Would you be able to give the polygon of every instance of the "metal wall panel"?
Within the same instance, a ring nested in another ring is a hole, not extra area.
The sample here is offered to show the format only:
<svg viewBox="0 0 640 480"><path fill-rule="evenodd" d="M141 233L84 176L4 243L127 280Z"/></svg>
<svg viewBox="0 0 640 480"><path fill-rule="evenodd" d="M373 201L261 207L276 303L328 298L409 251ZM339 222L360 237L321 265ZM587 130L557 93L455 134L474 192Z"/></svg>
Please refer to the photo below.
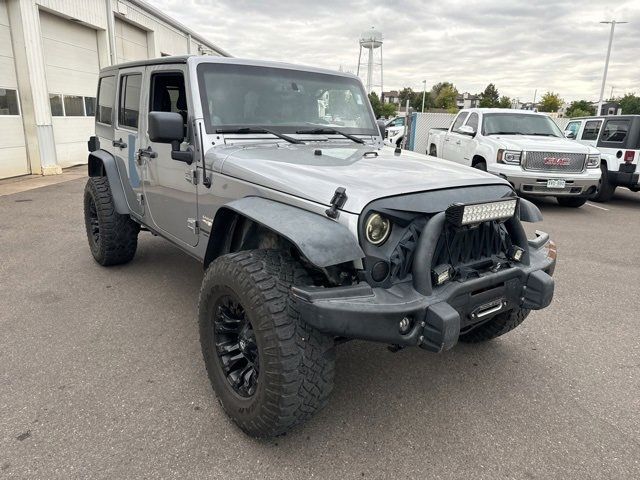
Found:
<svg viewBox="0 0 640 480"><path fill-rule="evenodd" d="M135 60L145 59L149 58L148 51L147 32L140 28L119 18L115 18L115 29L117 60L118 63L122 63Z"/></svg>

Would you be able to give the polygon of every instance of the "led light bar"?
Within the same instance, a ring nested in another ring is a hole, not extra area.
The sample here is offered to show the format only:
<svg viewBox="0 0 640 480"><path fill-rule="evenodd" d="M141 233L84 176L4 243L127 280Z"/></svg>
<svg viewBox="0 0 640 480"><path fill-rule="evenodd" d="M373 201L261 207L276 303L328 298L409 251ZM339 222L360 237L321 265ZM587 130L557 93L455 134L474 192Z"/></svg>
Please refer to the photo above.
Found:
<svg viewBox="0 0 640 480"><path fill-rule="evenodd" d="M505 220L515 215L518 199L507 199L493 202L474 204L455 204L450 206L446 211L446 217L449 222L456 226L474 225L489 221L498 220Z"/></svg>

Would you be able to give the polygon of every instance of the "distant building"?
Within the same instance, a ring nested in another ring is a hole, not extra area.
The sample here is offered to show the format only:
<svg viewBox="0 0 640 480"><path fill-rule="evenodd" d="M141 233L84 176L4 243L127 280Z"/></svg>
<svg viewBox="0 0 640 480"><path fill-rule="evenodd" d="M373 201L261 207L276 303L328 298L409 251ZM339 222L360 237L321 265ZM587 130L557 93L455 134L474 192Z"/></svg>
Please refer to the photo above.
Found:
<svg viewBox="0 0 640 480"><path fill-rule="evenodd" d="M623 113L621 109L619 102L609 101L607 102L603 102L601 110L599 115L618 115ZM596 110L598 106L598 103L596 102L592 104Z"/></svg>
<svg viewBox="0 0 640 480"><path fill-rule="evenodd" d="M467 92L462 93L458 95L456 99L456 104L459 109L468 108L478 108L480 100L480 96L471 94Z"/></svg>
<svg viewBox="0 0 640 480"><path fill-rule="evenodd" d="M384 103L391 103L396 105L400 105L399 91L391 90L393 91L382 92L382 96L381 101Z"/></svg>

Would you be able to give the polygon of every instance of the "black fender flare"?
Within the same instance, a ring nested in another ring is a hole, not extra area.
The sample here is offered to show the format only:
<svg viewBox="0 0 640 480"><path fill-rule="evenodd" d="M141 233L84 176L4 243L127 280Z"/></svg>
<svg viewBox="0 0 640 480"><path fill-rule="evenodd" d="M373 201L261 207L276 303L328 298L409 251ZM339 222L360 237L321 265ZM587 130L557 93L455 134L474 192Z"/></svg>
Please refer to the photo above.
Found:
<svg viewBox="0 0 640 480"><path fill-rule="evenodd" d="M519 200L519 217L521 221L531 223L536 223L542 221L543 217L541 212L537 206L531 202L521 197Z"/></svg>
<svg viewBox="0 0 640 480"><path fill-rule="evenodd" d="M217 256L215 248L210 249L211 245L227 233L221 229L227 228L224 218L230 212L234 212L251 220L263 226L286 239L294 245L306 259L315 266L321 268L362 259L364 254L356 238L347 227L322 215L276 201L260 197L245 197L226 204L219 209L213 222L209 245L205 259L205 265Z"/></svg>
<svg viewBox="0 0 640 480"><path fill-rule="evenodd" d="M117 168L116 161L112 154L103 150L97 150L89 153L88 164L88 173L89 177L106 176L108 179L114 203L117 213L125 215L129 215L130 211L120 176Z"/></svg>

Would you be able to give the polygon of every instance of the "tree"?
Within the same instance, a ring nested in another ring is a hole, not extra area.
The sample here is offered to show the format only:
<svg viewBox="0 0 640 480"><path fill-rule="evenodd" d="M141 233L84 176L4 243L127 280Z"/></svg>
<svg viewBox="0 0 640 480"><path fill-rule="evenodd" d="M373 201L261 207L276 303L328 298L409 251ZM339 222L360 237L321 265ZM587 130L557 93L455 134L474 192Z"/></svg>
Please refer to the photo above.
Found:
<svg viewBox="0 0 640 480"><path fill-rule="evenodd" d="M544 112L557 112L562 105L563 101L558 94L550 91L547 91L541 98L539 111Z"/></svg>
<svg viewBox="0 0 640 480"><path fill-rule="evenodd" d="M382 103L379 98L376 92L371 92L368 96L374 112L374 114L376 118L380 118L382 115Z"/></svg>
<svg viewBox="0 0 640 480"><path fill-rule="evenodd" d="M391 117L395 117L397 113L397 106L393 103L383 103L381 109L381 116L387 118ZM378 115L376 115L376 118L378 118Z"/></svg>
<svg viewBox="0 0 640 480"><path fill-rule="evenodd" d="M573 101L567 109L566 114L569 117L590 116L595 114L595 109L589 101L585 100L580 100L576 101Z"/></svg>
<svg viewBox="0 0 640 480"><path fill-rule="evenodd" d="M400 106L404 107L406 104L407 100L409 100L411 104L414 102L416 93L409 87L404 87L399 93Z"/></svg>
<svg viewBox="0 0 640 480"><path fill-rule="evenodd" d="M505 96L502 96L499 101L497 107L500 108L511 108L512 106L512 101L509 97Z"/></svg>
<svg viewBox="0 0 640 480"><path fill-rule="evenodd" d="M493 83L490 83L480 95L480 99L479 106L483 108L494 108L499 106L499 94L497 89Z"/></svg>
<svg viewBox="0 0 640 480"><path fill-rule="evenodd" d="M430 94L432 97L434 107L453 111L453 110L457 111L457 101L458 91L452 83L448 82L440 82L432 87Z"/></svg>
<svg viewBox="0 0 640 480"><path fill-rule="evenodd" d="M640 114L640 96L636 96L633 92L625 95L621 98L617 100L620 105L623 114Z"/></svg>

